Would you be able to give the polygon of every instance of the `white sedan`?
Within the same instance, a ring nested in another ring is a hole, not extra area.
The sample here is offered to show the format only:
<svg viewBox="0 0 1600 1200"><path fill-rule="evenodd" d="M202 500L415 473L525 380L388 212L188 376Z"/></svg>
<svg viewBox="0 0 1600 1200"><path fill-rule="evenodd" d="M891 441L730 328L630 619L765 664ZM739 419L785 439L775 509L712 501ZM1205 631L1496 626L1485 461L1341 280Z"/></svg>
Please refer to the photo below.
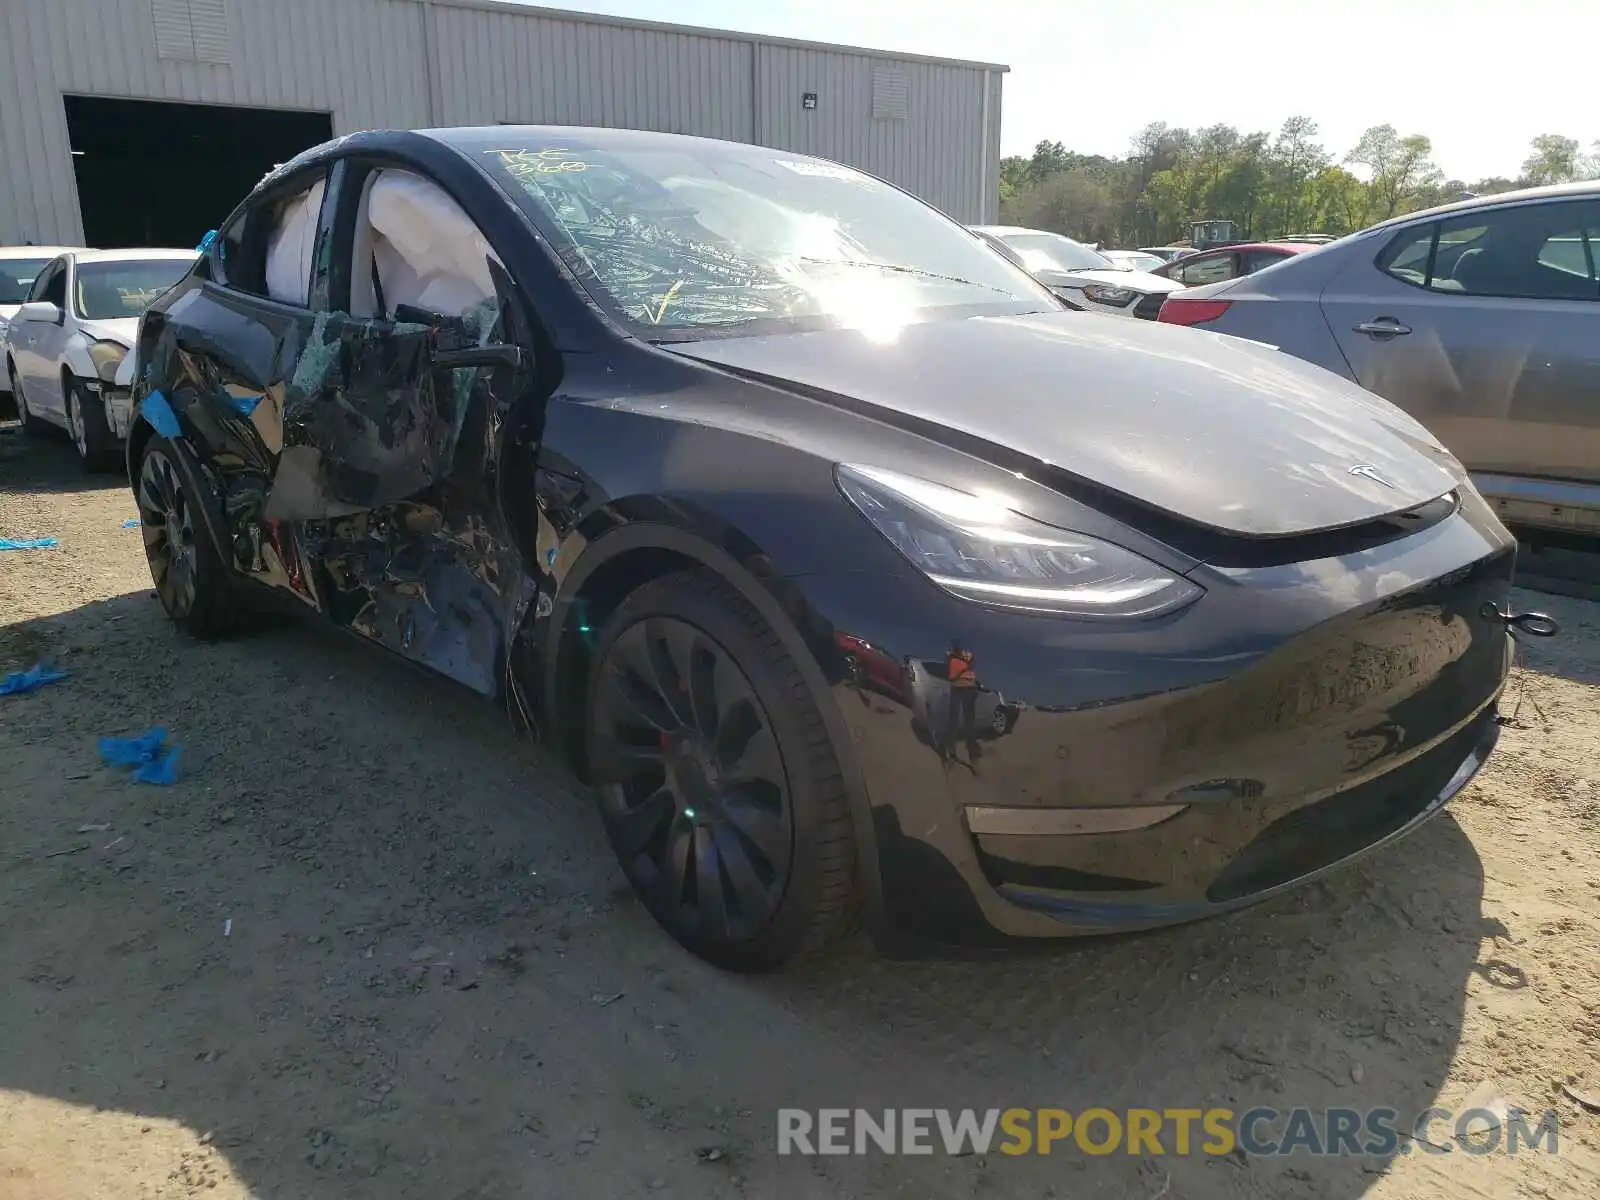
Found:
<svg viewBox="0 0 1600 1200"><path fill-rule="evenodd" d="M1126 269L1087 246L1054 232L1011 226L973 226L972 231L1013 262L1022 267L1073 308L1155 320L1166 296L1183 285L1143 271Z"/></svg>
<svg viewBox="0 0 1600 1200"><path fill-rule="evenodd" d="M88 470L110 469L117 463L119 446L126 435L130 417L128 381L117 378L137 337L138 320L148 306L186 274L198 256L193 250L135 249L110 251L76 250L60 253L39 271L24 301L9 320L4 340L6 372L25 431L38 433L53 425L67 430Z"/></svg>
<svg viewBox="0 0 1600 1200"><path fill-rule="evenodd" d="M59 246L0 246L0 346L4 343L6 328L20 306L27 298L37 276L58 256L82 248ZM0 371L0 395L9 390L9 377Z"/></svg>

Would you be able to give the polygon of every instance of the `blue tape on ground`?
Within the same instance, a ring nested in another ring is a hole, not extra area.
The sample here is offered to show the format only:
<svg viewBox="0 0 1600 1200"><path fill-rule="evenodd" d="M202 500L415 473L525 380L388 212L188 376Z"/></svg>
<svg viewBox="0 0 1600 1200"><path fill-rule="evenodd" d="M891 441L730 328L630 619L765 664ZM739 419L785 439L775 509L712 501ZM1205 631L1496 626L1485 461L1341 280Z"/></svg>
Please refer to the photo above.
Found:
<svg viewBox="0 0 1600 1200"><path fill-rule="evenodd" d="M49 660L43 660L27 670L9 672L0 682L0 696L26 693L45 685L66 678L67 673L53 667Z"/></svg>
<svg viewBox="0 0 1600 1200"><path fill-rule="evenodd" d="M136 766L154 762L163 754L167 731L161 727L155 727L136 737L101 737L98 741L98 750L105 763L116 766Z"/></svg>
<svg viewBox="0 0 1600 1200"><path fill-rule="evenodd" d="M41 549L58 547L59 543L57 537L48 537L17 539L0 538L0 551Z"/></svg>
<svg viewBox="0 0 1600 1200"><path fill-rule="evenodd" d="M136 782L164 786L175 783L182 744L174 744L159 752L157 757L150 762L140 766L133 772L132 777Z"/></svg>
<svg viewBox="0 0 1600 1200"><path fill-rule="evenodd" d="M160 435L169 439L175 439L181 436L181 428L174 413L164 395L158 390L153 390L145 396L140 406L140 412L143 416Z"/></svg>
<svg viewBox="0 0 1600 1200"><path fill-rule="evenodd" d="M138 519L126 519L122 524L123 529L137 528L141 526L141 521Z"/></svg>

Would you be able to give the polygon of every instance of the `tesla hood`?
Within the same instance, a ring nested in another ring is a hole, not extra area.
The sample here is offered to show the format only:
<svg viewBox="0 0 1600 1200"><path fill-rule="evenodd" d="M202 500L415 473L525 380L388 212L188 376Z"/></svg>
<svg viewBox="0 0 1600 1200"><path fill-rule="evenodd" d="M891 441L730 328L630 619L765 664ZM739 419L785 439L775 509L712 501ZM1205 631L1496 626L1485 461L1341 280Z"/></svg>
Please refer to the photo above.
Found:
<svg viewBox="0 0 1600 1200"><path fill-rule="evenodd" d="M947 426L1193 522L1227 533L1255 537L1286 536L1352 525L1413 508L1458 486L1456 461L1418 423L1387 402L1330 373L1255 343L1192 329L1137 321L1105 321L1068 312L937 321L904 326L891 335L853 330L702 340L665 347L679 354L777 383L798 385L817 398L881 412L892 423L897 413Z"/></svg>

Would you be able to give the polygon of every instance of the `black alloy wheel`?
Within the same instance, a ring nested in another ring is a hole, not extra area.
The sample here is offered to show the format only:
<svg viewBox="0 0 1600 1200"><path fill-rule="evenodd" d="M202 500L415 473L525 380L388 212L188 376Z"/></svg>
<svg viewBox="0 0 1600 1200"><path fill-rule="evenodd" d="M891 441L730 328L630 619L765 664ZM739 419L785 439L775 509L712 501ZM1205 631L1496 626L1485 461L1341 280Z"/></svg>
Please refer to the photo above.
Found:
<svg viewBox="0 0 1600 1200"><path fill-rule="evenodd" d="M590 757L599 789L601 815L624 872L652 916L692 951L721 966L744 970L769 969L842 933L854 901L854 862L842 783L814 704L774 634L740 596L715 576L694 572L657 581L628 598L609 622L597 657L590 698Z"/></svg>
<svg viewBox="0 0 1600 1200"><path fill-rule="evenodd" d="M195 504L173 459L178 450L162 438L153 438L146 447L140 463L135 495L145 550L156 591L168 616L195 636L210 637L230 631L237 615L226 567L205 537Z"/></svg>

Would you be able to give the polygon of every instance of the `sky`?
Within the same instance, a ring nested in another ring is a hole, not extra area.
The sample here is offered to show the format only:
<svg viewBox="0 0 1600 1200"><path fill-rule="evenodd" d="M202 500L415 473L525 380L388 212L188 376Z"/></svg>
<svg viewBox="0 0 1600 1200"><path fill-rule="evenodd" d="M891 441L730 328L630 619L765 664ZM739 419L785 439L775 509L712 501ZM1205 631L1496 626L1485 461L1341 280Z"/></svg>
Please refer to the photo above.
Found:
<svg viewBox="0 0 1600 1200"><path fill-rule="evenodd" d="M1492 175L1516 176L1534 135L1550 132L1577 138L1586 148L1600 137L1600 113L1589 77L1594 29L1592 0L1350 0L1328 5L1261 0L770 0L546 0L552 6L684 24L1005 64L1002 152L1026 155L1044 138L1078 152L1123 155L1135 130L1156 119L1193 128L1224 122L1246 131L1276 130L1290 114L1317 120L1321 141L1339 160L1368 126L1386 122L1433 139L1435 161L1449 177L1470 181Z"/></svg>

